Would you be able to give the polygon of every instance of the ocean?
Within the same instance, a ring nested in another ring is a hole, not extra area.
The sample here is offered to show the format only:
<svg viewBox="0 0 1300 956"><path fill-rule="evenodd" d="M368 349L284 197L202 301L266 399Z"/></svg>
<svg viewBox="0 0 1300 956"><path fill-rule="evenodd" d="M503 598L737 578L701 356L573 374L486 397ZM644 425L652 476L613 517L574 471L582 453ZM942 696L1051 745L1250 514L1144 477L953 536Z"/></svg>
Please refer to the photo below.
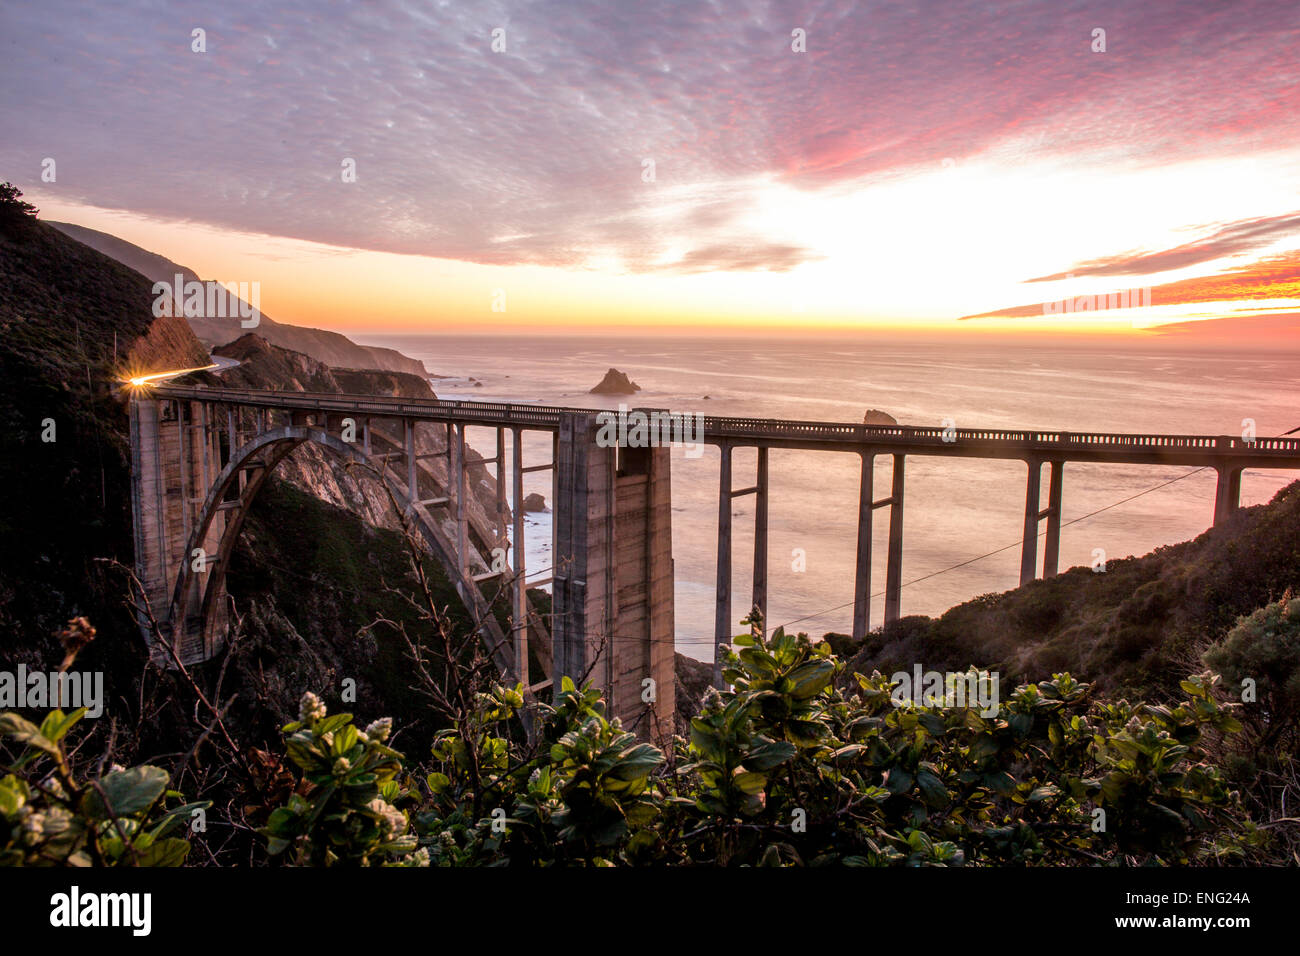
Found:
<svg viewBox="0 0 1300 956"><path fill-rule="evenodd" d="M1139 349L1089 342L947 344L936 338L878 340L521 335L359 335L356 341L393 348L424 361L440 398L617 408L619 402L692 413L857 422L868 408L882 409L904 424L937 426L949 419L959 428L1050 429L1239 435L1250 418L1259 436L1276 435L1300 425L1300 354L1199 349L1144 343ZM907 461L902 612L934 615L978 595L1018 585L1026 474L1023 463L916 457ZM856 455L774 450L770 453L769 622L817 634L851 630L859 467ZM1066 463L1060 568L1092 565L1098 548L1112 561L1196 537L1211 524L1216 474L1190 468ZM712 659L719 452L711 448L695 459L672 449L677 650L692 657ZM753 498L738 498L733 518L733 612L738 621L750 606ZM550 515L527 516L529 578L543 577L550 563ZM1246 471L1242 479L1242 505L1265 502L1300 472ZM882 621L887 511L877 512L871 619L874 627ZM643 388L631 399L587 394L611 366L623 371ZM744 448L733 453L733 485L752 484L756 452ZM549 461L550 438L538 434L524 442L528 464ZM539 492L551 503L550 474L526 474L525 493ZM881 457L876 464L876 498L889 495L890 461ZM490 431L469 430L469 443L490 456L494 440Z"/></svg>

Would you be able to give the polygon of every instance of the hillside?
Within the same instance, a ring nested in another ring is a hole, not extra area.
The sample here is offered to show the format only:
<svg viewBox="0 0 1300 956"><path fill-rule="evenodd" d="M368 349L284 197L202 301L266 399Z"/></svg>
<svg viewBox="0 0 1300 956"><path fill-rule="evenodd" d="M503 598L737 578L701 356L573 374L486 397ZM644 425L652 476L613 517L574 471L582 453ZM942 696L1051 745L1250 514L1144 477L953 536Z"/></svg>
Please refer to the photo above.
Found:
<svg viewBox="0 0 1300 956"><path fill-rule="evenodd" d="M328 365L352 368L369 368L401 372L425 377L428 373L423 362L408 357L392 349L359 345L339 333L276 322L263 313L255 331L271 344L307 354ZM122 263L154 281L173 282L175 275L180 274L187 280L201 280L194 271L109 234L68 223L51 222L50 225L86 245ZM199 339L210 348L228 343L244 333L237 320L201 317L187 319Z"/></svg>
<svg viewBox="0 0 1300 956"><path fill-rule="evenodd" d="M120 376L132 361L151 369L206 364L207 354L183 322L153 320L151 284L143 275L41 223L32 220L0 232L0 496L7 504L0 514L0 628L6 636L0 656L38 654L51 648L50 632L78 613L104 621L105 635L115 633L107 619L126 624L118 588L109 589L96 556L131 561L127 408Z"/></svg>
<svg viewBox="0 0 1300 956"><path fill-rule="evenodd" d="M103 561L134 563L130 506L128 407L120 375L133 361L154 369L202 366L209 355L182 320L152 317L151 279L39 221L0 233L0 491L8 505L0 516L0 630L0 670L56 667L63 653L54 635L72 616L88 616L98 635L77 660L80 667L104 671L109 713L133 729L120 744L122 756L175 749L178 729L187 726L186 694L165 691L169 680L146 668L143 640L126 603L127 579ZM240 650L224 669L221 660L193 669L197 679L210 686L220 671L225 692L239 695L228 719L249 745L267 746L278 739L278 714L291 711L304 687L335 688L343 675L356 680L370 710L407 716L415 728L424 712L411 697L402 653L395 641L358 633L380 615L402 620L411 611L402 594L414 591L408 552L386 501L366 481L303 448L285 462L254 505L234 555L228 584L242 625L236 632ZM249 334L221 351L243 363L220 379L206 372L192 374L188 381L293 390L305 388L418 397L434 395L423 375L372 369L334 369L307 355L278 348ZM454 592L439 569L430 562L426 568L438 604L462 627L467 625ZM481 521L495 502L480 485L487 472L482 464L471 467L481 495L474 512ZM534 590L533 604L546 614L548 596ZM54 441L41 441L47 418L54 422ZM430 430L422 450L436 449L438 437Z"/></svg>
<svg viewBox="0 0 1300 956"><path fill-rule="evenodd" d="M962 670L971 663L1000 670L1005 684L1065 670L1112 692L1129 694L1176 693L1179 678L1200 668L1198 657L1208 643L1223 636L1239 619L1290 590L1300 593L1300 485L1299 481L1279 491L1270 504L1240 509L1228 522L1208 530L1194 540L1157 549L1148 555L1108 562L1104 574L1082 567L999 594L988 594L956 606L938 618L911 616L869 636L851 665L869 674L873 667L887 674L921 662L926 669Z"/></svg>

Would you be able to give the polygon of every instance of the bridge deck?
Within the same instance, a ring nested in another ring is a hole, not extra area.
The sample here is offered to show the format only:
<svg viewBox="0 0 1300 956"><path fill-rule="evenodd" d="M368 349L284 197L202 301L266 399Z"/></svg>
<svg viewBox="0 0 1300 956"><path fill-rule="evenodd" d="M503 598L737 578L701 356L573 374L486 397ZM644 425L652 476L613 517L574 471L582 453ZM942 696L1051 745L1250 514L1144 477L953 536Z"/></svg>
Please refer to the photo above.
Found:
<svg viewBox="0 0 1300 956"><path fill-rule="evenodd" d="M701 416L704 442L717 445L790 448L833 451L985 458L1061 460L1124 463L1279 468L1300 468L1300 438L1262 437L1250 443L1239 436L1109 433L1038 430L957 429L715 416ZM503 427L557 431L566 415L597 415L608 409L487 402L431 400L335 393L286 392L166 385L153 388L156 397L266 408L343 413L461 423L468 426ZM698 420L693 413L676 413L691 425ZM663 413L667 409L642 409Z"/></svg>

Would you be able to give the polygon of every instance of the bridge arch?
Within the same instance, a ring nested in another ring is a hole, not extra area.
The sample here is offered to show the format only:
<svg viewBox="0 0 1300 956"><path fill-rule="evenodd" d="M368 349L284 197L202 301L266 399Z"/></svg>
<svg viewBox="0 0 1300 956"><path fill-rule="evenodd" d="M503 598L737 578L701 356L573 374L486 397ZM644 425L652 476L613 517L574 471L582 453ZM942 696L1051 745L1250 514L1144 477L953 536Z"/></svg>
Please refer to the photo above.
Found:
<svg viewBox="0 0 1300 956"><path fill-rule="evenodd" d="M462 570L452 543L423 505L410 499L407 488L386 469L375 465L365 451L318 426L288 425L262 432L231 452L228 462L213 481L189 537L171 598L172 633L187 633L189 620L197 616L205 646L210 646L217 611L224 599L226 569L251 504L279 463L297 448L309 442L328 450L345 461L367 466L396 502L451 581L464 607L478 624L478 633L503 675L517 681L513 648L506 638L489 605L472 580ZM195 571L191 557L204 544L216 514L223 511L227 514L216 555L204 555L204 571ZM226 500L233 488L237 497Z"/></svg>

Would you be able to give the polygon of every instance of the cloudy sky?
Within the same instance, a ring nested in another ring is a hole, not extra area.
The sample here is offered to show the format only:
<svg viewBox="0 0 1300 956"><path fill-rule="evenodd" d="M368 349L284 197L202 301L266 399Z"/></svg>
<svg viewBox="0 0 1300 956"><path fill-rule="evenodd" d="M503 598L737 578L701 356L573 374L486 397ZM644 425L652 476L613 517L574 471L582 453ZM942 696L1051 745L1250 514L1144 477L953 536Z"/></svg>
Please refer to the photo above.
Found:
<svg viewBox="0 0 1300 956"><path fill-rule="evenodd" d="M348 329L583 325L801 327L860 325L1123 328L1230 314L1300 311L1300 3L1279 2L809 2L376 2L67 4L44 0L0 5L0 177L19 184L45 215L113 233L223 281L260 281L263 310L278 320ZM1093 311L1096 294L1151 287L1150 309Z"/></svg>

